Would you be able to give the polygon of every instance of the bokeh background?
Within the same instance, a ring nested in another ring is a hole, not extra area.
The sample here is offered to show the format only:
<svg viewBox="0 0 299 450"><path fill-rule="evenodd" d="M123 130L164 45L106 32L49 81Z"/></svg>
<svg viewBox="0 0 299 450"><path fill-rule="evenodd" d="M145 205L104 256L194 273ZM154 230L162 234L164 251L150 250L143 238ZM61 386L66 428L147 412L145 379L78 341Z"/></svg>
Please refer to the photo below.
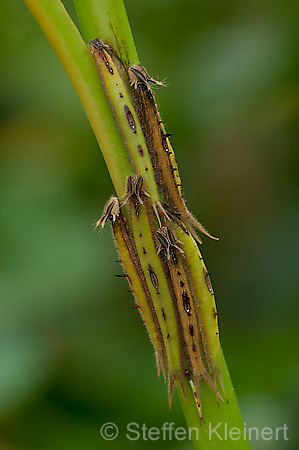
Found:
<svg viewBox="0 0 299 450"><path fill-rule="evenodd" d="M136 311L125 280L114 278L121 270L108 225L101 234L93 226L113 188L94 136L77 97L59 61L21 0L1 0L0 32L1 82L0 244L1 248L0 300L0 450L78 450L134 448L192 449L188 441L127 441L124 428L129 421L160 427L166 421L185 426L177 396L169 413L167 401L167 388L162 379L157 379L152 347ZM254 450L298 448L298 327L299 182L298 161L298 3L288 0L278 2L267 0L233 1L201 0L153 1L127 0L126 6L141 60L152 76L167 77L168 87L157 89L157 99L175 150L189 207L211 232L221 238L218 243L204 238L202 251L213 282L219 314L222 344L246 426L282 426L287 422L289 442L261 441L251 443ZM120 438L106 443L99 435L100 426L109 420L120 427ZM75 19L71 1L65 3Z"/></svg>

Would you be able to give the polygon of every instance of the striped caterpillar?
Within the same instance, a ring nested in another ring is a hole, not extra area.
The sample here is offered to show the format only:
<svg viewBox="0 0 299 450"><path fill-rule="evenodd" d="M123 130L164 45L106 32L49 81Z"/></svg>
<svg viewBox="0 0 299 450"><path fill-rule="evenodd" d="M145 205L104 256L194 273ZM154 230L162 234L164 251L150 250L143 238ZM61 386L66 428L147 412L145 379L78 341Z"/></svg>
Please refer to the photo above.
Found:
<svg viewBox="0 0 299 450"><path fill-rule="evenodd" d="M96 223L96 226L100 226L104 227L107 220L110 219L112 226L115 243L126 275L136 302L136 306L139 310L148 332L155 350L158 373L159 377L161 368L166 381L165 349L164 340L154 306L146 278L128 232L118 198L112 196L106 203L102 215Z"/></svg>
<svg viewBox="0 0 299 450"><path fill-rule="evenodd" d="M182 249L183 244L169 227L164 226L155 232L159 242L159 253L164 252L164 262L168 269L176 299L176 305L179 315L180 323L185 344L184 349L183 368L185 375L188 375L188 381L192 380L194 387L197 405L202 418L200 399L200 384L203 379L206 382L218 397L222 399L211 379L209 371L209 366L203 351L205 337L201 333L201 326L202 318L198 313L197 307L198 303L194 291L193 281L188 272L185 253Z"/></svg>
<svg viewBox="0 0 299 450"><path fill-rule="evenodd" d="M167 134L159 113L155 99L151 88L149 82L161 85L162 83L151 78L143 67L139 65L134 65L128 68L128 74L130 83L134 90L138 115L149 151L156 176L157 185L162 189L168 205L174 212L174 214L179 215L188 230L199 243L202 243L200 239L192 227L194 227L211 238L217 240L218 238L213 237L191 213L187 208L183 197L180 178L174 152L169 140L169 134Z"/></svg>

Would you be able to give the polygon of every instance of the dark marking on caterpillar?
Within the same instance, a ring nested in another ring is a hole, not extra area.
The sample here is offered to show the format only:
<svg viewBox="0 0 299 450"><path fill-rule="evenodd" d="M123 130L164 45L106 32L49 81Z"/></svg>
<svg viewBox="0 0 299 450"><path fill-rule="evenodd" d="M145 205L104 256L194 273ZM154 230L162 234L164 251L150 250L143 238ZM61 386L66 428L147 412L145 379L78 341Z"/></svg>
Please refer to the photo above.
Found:
<svg viewBox="0 0 299 450"><path fill-rule="evenodd" d="M213 308L213 314L215 318L219 315L218 314L215 308Z"/></svg>
<svg viewBox="0 0 299 450"><path fill-rule="evenodd" d="M173 135L171 134L173 133L166 133L162 135L162 139L165 139Z"/></svg>
<svg viewBox="0 0 299 450"><path fill-rule="evenodd" d="M170 334L167 334L167 338L171 337L170 336Z"/></svg>
<svg viewBox="0 0 299 450"><path fill-rule="evenodd" d="M181 280L180 282L180 286L183 287L184 287L185 283Z"/></svg>
<svg viewBox="0 0 299 450"><path fill-rule="evenodd" d="M147 168L146 166L145 171L148 171L148 167Z"/></svg>
<svg viewBox="0 0 299 450"><path fill-rule="evenodd" d="M173 250L171 252L171 259L172 263L176 265L177 263L177 258Z"/></svg>
<svg viewBox="0 0 299 450"><path fill-rule="evenodd" d="M189 327L190 334L193 338L194 332L193 325L190 324Z"/></svg>
<svg viewBox="0 0 299 450"><path fill-rule="evenodd" d="M127 105L124 105L124 109L127 119L129 125L135 134L137 132L136 127L136 125L135 120L131 111Z"/></svg>
<svg viewBox="0 0 299 450"><path fill-rule="evenodd" d="M143 254L146 254L147 253L144 247L143 248Z"/></svg>
<svg viewBox="0 0 299 450"><path fill-rule="evenodd" d="M158 285L159 287L158 278L151 265L149 263L148 265L148 269L147 269L149 272L151 281L154 287L157 291L157 294L159 294Z"/></svg>
<svg viewBox="0 0 299 450"><path fill-rule="evenodd" d="M114 276L119 277L128 277L128 274L117 274Z"/></svg>
<svg viewBox="0 0 299 450"><path fill-rule="evenodd" d="M192 347L194 352L196 352L196 346L194 342Z"/></svg>
<svg viewBox="0 0 299 450"><path fill-rule="evenodd" d="M162 313L164 320L165 321L166 321L166 317L163 307L162 309Z"/></svg>
<svg viewBox="0 0 299 450"><path fill-rule="evenodd" d="M119 94L120 98L123 98L123 94L120 92Z"/></svg>
<svg viewBox="0 0 299 450"><path fill-rule="evenodd" d="M189 369L185 369L185 374L190 382L191 379L190 370Z"/></svg>
<svg viewBox="0 0 299 450"><path fill-rule="evenodd" d="M208 289L211 294L213 293L213 291L210 278L209 273L205 268L204 266L203 268L203 272L206 284Z"/></svg>
<svg viewBox="0 0 299 450"><path fill-rule="evenodd" d="M183 291L182 296L183 301L183 305L184 309L188 316L191 316L191 309L190 300L188 296L186 291Z"/></svg>
<svg viewBox="0 0 299 450"><path fill-rule="evenodd" d="M140 143L138 146L138 151L141 155L142 157L144 153L142 147Z"/></svg>
<svg viewBox="0 0 299 450"><path fill-rule="evenodd" d="M162 138L162 144L163 148L168 155L169 155L173 152L169 152L169 150L166 139L163 139L163 135Z"/></svg>

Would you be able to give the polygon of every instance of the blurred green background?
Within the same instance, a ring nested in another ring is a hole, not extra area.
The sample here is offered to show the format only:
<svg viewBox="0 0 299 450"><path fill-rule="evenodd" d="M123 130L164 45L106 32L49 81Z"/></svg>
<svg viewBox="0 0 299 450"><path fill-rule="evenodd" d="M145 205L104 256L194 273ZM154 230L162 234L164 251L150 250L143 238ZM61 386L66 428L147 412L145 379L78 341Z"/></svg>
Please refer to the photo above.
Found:
<svg viewBox="0 0 299 450"><path fill-rule="evenodd" d="M1 248L0 295L0 450L77 450L133 448L154 448L156 441L128 441L125 437L126 423L131 422L159 427L166 421L185 426L177 395L169 413L166 387L162 379L157 379L152 347L133 303L126 280L115 278L114 274L121 273L109 226L99 233L93 225L113 187L88 121L62 66L25 6L20 0L1 0L0 34L1 70L0 77L1 109L0 244ZM175 150L189 207L213 235L221 237L219 243L204 238L202 251L213 282L219 314L221 340L246 426L271 427L289 425L288 442L260 441L251 443L254 450L297 449L299 444L296 417L299 401L298 324L299 182L297 140L298 118L298 2L274 2L269 0L231 1L204 0L150 1L127 0L126 5L141 61L153 77L167 78L168 88L157 89L157 99ZM120 427L120 437L108 443L99 436L101 424L111 421ZM160 448L192 449L189 441L157 441ZM76 21L74 10L70 1L65 3Z"/></svg>

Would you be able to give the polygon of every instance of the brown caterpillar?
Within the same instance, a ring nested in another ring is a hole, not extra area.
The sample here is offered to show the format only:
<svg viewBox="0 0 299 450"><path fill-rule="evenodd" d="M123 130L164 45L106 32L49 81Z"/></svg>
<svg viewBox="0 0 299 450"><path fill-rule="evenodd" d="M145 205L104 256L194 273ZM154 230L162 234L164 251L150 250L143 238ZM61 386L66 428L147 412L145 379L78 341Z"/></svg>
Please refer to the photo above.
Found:
<svg viewBox="0 0 299 450"><path fill-rule="evenodd" d="M138 115L149 152L151 156L152 163L156 176L156 181L158 185L162 190L165 196L167 203L176 214L180 214L183 222L188 230L199 243L201 243L200 239L193 228L194 227L211 238L217 240L218 238L213 237L203 226L190 212L187 208L183 196L181 186L181 180L179 175L178 168L175 158L173 149L168 138L170 134L167 134L159 113L153 93L149 83L150 82L161 85L162 83L151 78L143 67L139 65L133 65L128 70L128 74L130 83L134 90Z"/></svg>
<svg viewBox="0 0 299 450"><path fill-rule="evenodd" d="M121 212L118 198L112 196L107 202L104 208L102 216L97 222L97 226L101 225L104 226L106 221L110 218L112 225L113 233L119 256L124 268L125 274L131 286L130 290L134 295L136 301L136 305L140 312L143 322L147 329L155 350L158 372L159 377L161 368L166 381L165 346L163 336L153 303L149 288L147 284L145 275L133 244L126 227L124 219Z"/></svg>
<svg viewBox="0 0 299 450"><path fill-rule="evenodd" d="M175 295L176 301L176 307L178 311L180 324L183 334L184 344L183 348L186 353L184 360L190 363L185 363L184 372L188 371L189 376L192 381L195 390L198 407L200 404L200 384L201 380L205 380L210 387L219 398L222 399L210 376L203 351L202 346L200 328L198 321L198 317L192 291L189 286L188 274L186 272L184 252L177 244L182 244L178 239L173 231L168 227L162 227L156 231L156 235L159 241L159 246L157 251L159 254L164 252L166 256L163 262L167 265ZM200 408L200 415L202 418L202 412Z"/></svg>

